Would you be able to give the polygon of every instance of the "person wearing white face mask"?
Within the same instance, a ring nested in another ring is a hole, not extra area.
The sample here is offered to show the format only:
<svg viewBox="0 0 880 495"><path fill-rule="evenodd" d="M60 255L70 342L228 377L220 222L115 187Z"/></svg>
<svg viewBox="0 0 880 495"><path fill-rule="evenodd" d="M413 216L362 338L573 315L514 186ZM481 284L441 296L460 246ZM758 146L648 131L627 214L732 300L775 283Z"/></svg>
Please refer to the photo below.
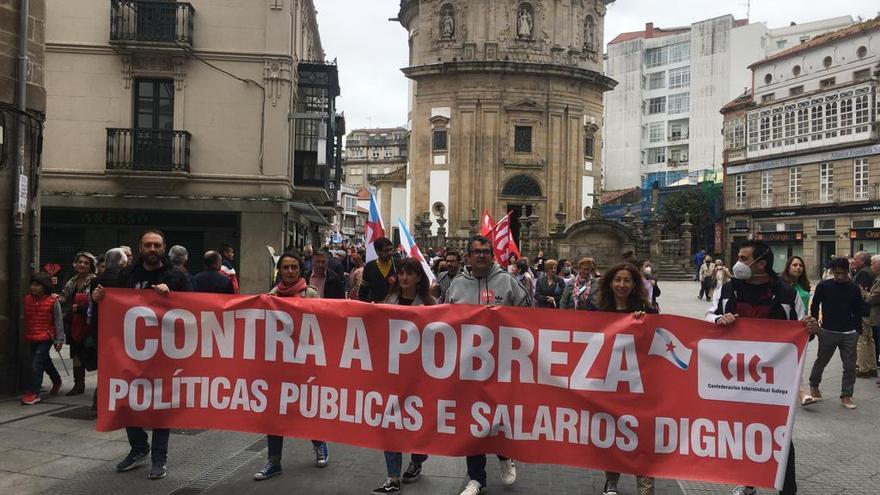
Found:
<svg viewBox="0 0 880 495"><path fill-rule="evenodd" d="M730 327L730 332L735 332L737 318L758 318L796 321L803 319L805 331L812 335L819 333L819 328L815 318L807 317L803 303L797 292L773 271L773 253L768 244L761 241L750 240L741 244L736 263L733 268L733 280L716 289L712 302L707 311L706 320L722 327ZM795 450L793 444L790 448L783 487L779 495L795 495L797 491L795 468ZM757 493L755 488L747 486L737 486L731 495L753 495ZM773 325L765 325L767 331L772 331Z"/></svg>

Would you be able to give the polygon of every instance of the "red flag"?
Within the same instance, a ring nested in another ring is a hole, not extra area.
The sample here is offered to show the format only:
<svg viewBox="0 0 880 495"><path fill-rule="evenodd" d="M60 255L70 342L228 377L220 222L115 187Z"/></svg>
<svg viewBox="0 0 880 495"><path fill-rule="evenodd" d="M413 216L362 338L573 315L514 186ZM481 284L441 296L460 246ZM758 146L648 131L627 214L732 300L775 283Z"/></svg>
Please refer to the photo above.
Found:
<svg viewBox="0 0 880 495"><path fill-rule="evenodd" d="M511 242L509 225L510 211L495 225L492 238L495 257L496 261L504 268L508 268L511 250L510 249Z"/></svg>
<svg viewBox="0 0 880 495"><path fill-rule="evenodd" d="M481 235L488 238L492 238L490 236L495 227L495 223L489 214L487 209L484 209L481 220Z"/></svg>

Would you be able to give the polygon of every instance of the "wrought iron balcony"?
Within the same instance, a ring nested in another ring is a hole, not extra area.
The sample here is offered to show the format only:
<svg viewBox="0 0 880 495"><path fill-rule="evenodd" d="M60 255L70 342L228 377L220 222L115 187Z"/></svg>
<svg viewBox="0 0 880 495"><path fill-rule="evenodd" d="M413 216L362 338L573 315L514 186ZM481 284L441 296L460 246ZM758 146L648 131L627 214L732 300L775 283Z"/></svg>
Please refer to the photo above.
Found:
<svg viewBox="0 0 880 495"><path fill-rule="evenodd" d="M880 201L880 185L876 183L862 186L837 188L815 191L802 191L795 193L781 193L761 195L730 196L726 198L725 205L727 210L740 210L786 208L809 206L820 206L825 205L832 206L838 204Z"/></svg>
<svg viewBox="0 0 880 495"><path fill-rule="evenodd" d="M188 131L171 130L124 129L107 128L106 170L128 171L189 172L191 135Z"/></svg>
<svg viewBox="0 0 880 495"><path fill-rule="evenodd" d="M175 47L182 45L186 48L193 48L193 27L194 9L190 3L153 0L111 0L111 22L110 43L118 45L144 44L155 46L165 45Z"/></svg>

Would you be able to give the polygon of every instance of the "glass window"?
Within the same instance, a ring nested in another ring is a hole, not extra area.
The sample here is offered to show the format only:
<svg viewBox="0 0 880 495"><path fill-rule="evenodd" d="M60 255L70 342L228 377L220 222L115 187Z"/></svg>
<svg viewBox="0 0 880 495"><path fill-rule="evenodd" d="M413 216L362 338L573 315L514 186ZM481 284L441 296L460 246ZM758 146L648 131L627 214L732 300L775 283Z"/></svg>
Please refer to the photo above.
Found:
<svg viewBox="0 0 880 495"><path fill-rule="evenodd" d="M662 71L661 72L651 73L648 77L648 90L660 89L664 87L665 81L665 77L666 73Z"/></svg>
<svg viewBox="0 0 880 495"><path fill-rule="evenodd" d="M759 142L764 143L770 140L770 117L762 117L760 120L760 135Z"/></svg>
<svg viewBox="0 0 880 495"><path fill-rule="evenodd" d="M858 125L867 123L869 119L869 100L868 95L862 95L855 98L855 124ZM856 132L860 132L858 128Z"/></svg>
<svg viewBox="0 0 880 495"><path fill-rule="evenodd" d="M801 187L802 171L801 167L791 167L789 170L789 204L796 205L800 204L802 192Z"/></svg>
<svg viewBox="0 0 880 495"><path fill-rule="evenodd" d="M867 199L869 194L868 171L869 167L867 158L860 158L855 160L854 161L854 192L855 199Z"/></svg>
<svg viewBox="0 0 880 495"><path fill-rule="evenodd" d="M515 148L515 152L528 153L532 151L532 126L515 126L514 140Z"/></svg>
<svg viewBox="0 0 880 495"><path fill-rule="evenodd" d="M648 102L648 114L654 114L661 113L665 112L666 108L666 97L658 97L656 98L651 98Z"/></svg>
<svg viewBox="0 0 880 495"><path fill-rule="evenodd" d="M594 156L595 140L595 136L593 132L585 131L585 140L584 153L586 158L593 158Z"/></svg>
<svg viewBox="0 0 880 495"><path fill-rule="evenodd" d="M687 60L689 59L689 45L688 41L683 43L679 43L669 46L669 54L668 58L670 63L675 63Z"/></svg>
<svg viewBox="0 0 880 495"><path fill-rule="evenodd" d="M646 50L646 64L648 68L661 66L667 64L668 54L667 47L660 47Z"/></svg>
<svg viewBox="0 0 880 495"><path fill-rule="evenodd" d="M811 132L814 133L812 137L813 140L820 139L822 134L815 134L815 133L823 131L823 107L820 105L811 108Z"/></svg>
<svg viewBox="0 0 880 495"><path fill-rule="evenodd" d="M660 142L665 140L665 125L664 121L659 123L655 123L649 124L649 140L651 143Z"/></svg>
<svg viewBox="0 0 880 495"><path fill-rule="evenodd" d="M797 141L798 143L802 143L807 141L809 132L809 110L806 108L802 108L797 111L797 132L798 136Z"/></svg>
<svg viewBox="0 0 880 495"><path fill-rule="evenodd" d="M822 231L834 231L836 228L836 220L832 218L830 219L817 219L817 230Z"/></svg>
<svg viewBox="0 0 880 495"><path fill-rule="evenodd" d="M648 148L648 164L666 163L666 149L661 147L662 148Z"/></svg>
<svg viewBox="0 0 880 495"><path fill-rule="evenodd" d="M674 94L669 96L669 106L668 113L671 114L685 113L689 111L689 93L681 93L679 94Z"/></svg>
<svg viewBox="0 0 880 495"><path fill-rule="evenodd" d="M763 171L761 175L761 201L763 207L768 207L772 206L773 186L773 171Z"/></svg>
<svg viewBox="0 0 880 495"><path fill-rule="evenodd" d="M432 147L435 152L447 150L447 131L444 129L439 129L433 131L433 145Z"/></svg>
<svg viewBox="0 0 880 495"><path fill-rule="evenodd" d="M777 141L781 140L782 136L783 127L782 126L782 114L776 114L772 116L771 122L771 126L772 136L773 141ZM774 147L779 145L782 143L775 142Z"/></svg>
<svg viewBox="0 0 880 495"><path fill-rule="evenodd" d="M785 131L786 145L793 144L794 140L792 139L796 134L795 113L793 110L785 113Z"/></svg>
<svg viewBox="0 0 880 495"><path fill-rule="evenodd" d="M825 203L833 200L833 163L822 163L820 166L820 202Z"/></svg>
<svg viewBox="0 0 880 495"><path fill-rule="evenodd" d="M851 134L852 130L847 128L851 127L853 123L853 102L852 98L847 98L840 100L840 119L839 123L841 128L841 134L844 135Z"/></svg>
<svg viewBox="0 0 880 495"><path fill-rule="evenodd" d="M734 148L741 148L745 146L745 123L742 121L740 121L735 124L734 131L733 140Z"/></svg>
<svg viewBox="0 0 880 495"><path fill-rule="evenodd" d="M859 82L867 80L871 77L870 73L870 69L862 69L853 73L853 82Z"/></svg>
<svg viewBox="0 0 880 495"><path fill-rule="evenodd" d="M820 89L828 88L834 85L836 81L835 78L829 78L821 80L820 79L819 85Z"/></svg>
<svg viewBox="0 0 880 495"><path fill-rule="evenodd" d="M690 66L669 70L669 82L668 87L672 89L688 87L690 80L690 68Z"/></svg>
<svg viewBox="0 0 880 495"><path fill-rule="evenodd" d="M771 102L775 100L775 93L771 93L763 95L762 95L761 99L762 103L766 103Z"/></svg>
<svg viewBox="0 0 880 495"><path fill-rule="evenodd" d="M789 96L795 96L803 94L804 88L802 85L800 86L793 87L789 89Z"/></svg>
<svg viewBox="0 0 880 495"><path fill-rule="evenodd" d="M735 194L736 206L741 208L745 206L746 202L746 176L741 174L736 176L735 183Z"/></svg>

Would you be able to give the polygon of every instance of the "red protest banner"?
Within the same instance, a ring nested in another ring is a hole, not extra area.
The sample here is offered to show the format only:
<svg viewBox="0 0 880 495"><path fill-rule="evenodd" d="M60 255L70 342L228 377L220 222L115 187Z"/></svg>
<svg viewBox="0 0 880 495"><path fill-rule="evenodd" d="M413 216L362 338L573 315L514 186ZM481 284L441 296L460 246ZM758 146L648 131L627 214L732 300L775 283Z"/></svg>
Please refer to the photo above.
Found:
<svg viewBox="0 0 880 495"><path fill-rule="evenodd" d="M321 439L379 449L455 456L496 452L526 462L561 464L678 479L690 479L770 487L781 486L807 338L803 323L741 319L729 329L682 317L650 315L638 321L632 315L501 307L461 306L412 307L377 305L348 301L176 293L164 297L148 291L110 289L100 305L99 431L131 426L223 429Z"/></svg>

